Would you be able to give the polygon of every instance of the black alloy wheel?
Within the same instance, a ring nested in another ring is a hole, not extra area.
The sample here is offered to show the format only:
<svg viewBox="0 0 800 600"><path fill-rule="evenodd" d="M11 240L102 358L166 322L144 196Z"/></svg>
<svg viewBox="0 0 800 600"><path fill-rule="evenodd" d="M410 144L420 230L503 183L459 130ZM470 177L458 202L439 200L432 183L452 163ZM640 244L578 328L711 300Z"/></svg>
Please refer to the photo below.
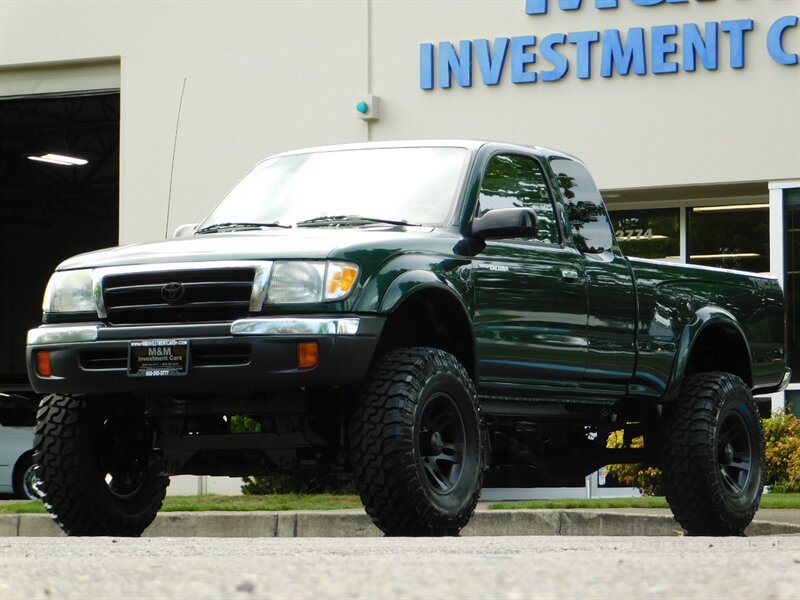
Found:
<svg viewBox="0 0 800 600"><path fill-rule="evenodd" d="M757 457L754 451L754 442L751 438L751 434L741 413L732 410L724 418L719 427L717 450L717 456L722 484L729 495L733 497L739 496L745 492L754 473Z"/></svg>
<svg viewBox="0 0 800 600"><path fill-rule="evenodd" d="M463 470L466 433L461 413L454 399L446 393L438 393L428 400L421 413L418 445L420 453L420 458L430 486L435 493L444 494L450 493L459 483Z"/></svg>

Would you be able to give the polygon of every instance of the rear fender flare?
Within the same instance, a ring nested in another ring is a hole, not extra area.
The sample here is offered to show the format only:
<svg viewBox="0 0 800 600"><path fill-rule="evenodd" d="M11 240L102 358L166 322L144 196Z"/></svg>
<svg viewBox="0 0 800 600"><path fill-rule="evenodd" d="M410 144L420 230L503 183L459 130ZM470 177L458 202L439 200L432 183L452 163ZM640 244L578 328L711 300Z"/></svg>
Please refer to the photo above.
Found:
<svg viewBox="0 0 800 600"><path fill-rule="evenodd" d="M677 343L676 354L671 376L663 398L663 402L669 402L675 399L679 393L682 382L695 344L705 330L711 326L722 325L729 329L733 329L746 348L748 367L752 375L751 354L750 347L746 336L734 315L721 307L703 307L696 311L693 317L683 330Z"/></svg>

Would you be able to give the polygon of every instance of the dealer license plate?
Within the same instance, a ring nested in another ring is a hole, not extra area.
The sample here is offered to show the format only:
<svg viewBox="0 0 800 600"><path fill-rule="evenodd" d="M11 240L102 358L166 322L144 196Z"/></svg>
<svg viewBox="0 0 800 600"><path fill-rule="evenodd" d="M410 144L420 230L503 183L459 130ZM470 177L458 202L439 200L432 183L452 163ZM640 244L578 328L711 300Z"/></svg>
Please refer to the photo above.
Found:
<svg viewBox="0 0 800 600"><path fill-rule="evenodd" d="M186 375L188 366L189 348L188 340L143 340L130 342L129 353L129 367L128 372L130 376L161 377L167 376Z"/></svg>

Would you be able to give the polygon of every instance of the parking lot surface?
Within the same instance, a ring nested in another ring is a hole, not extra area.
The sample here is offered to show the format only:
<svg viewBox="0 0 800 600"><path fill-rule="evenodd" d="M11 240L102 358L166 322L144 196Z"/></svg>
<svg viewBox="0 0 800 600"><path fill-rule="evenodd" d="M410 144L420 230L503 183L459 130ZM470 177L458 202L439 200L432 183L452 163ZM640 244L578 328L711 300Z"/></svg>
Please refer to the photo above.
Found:
<svg viewBox="0 0 800 600"><path fill-rule="evenodd" d="M659 598L755 598L797 600L800 596L800 536L765 536L746 538L517 536L511 537L417 538L249 538L0 538L0 596L3 600L44 598L191 598L196 599L229 598L509 598Z"/></svg>

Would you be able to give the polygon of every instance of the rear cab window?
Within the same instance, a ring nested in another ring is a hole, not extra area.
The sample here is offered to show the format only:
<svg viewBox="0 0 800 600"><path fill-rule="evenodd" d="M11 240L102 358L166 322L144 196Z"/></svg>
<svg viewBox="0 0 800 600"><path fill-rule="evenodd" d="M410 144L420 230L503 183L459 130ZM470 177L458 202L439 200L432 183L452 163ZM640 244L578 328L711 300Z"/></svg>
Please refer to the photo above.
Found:
<svg viewBox="0 0 800 600"><path fill-rule="evenodd" d="M556 181L564 201L567 215L576 247L584 254L601 254L612 249L615 245L611 224L601 195L587 169L580 163L565 157L553 156L549 158L551 167L556 177Z"/></svg>

